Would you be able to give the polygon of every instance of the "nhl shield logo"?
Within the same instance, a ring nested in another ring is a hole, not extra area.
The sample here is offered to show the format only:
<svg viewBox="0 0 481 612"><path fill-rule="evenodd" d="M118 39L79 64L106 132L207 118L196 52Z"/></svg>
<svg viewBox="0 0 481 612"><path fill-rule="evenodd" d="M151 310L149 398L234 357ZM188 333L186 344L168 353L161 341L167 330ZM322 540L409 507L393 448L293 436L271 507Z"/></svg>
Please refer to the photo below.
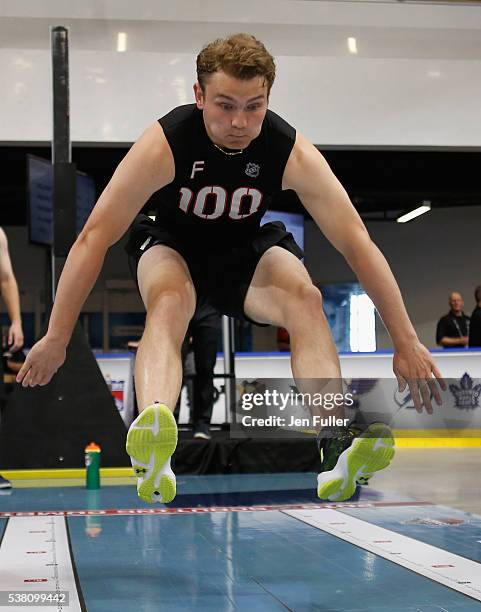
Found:
<svg viewBox="0 0 481 612"><path fill-rule="evenodd" d="M245 173L248 177L255 178L259 176L260 169L260 165L250 162L248 162L246 166Z"/></svg>

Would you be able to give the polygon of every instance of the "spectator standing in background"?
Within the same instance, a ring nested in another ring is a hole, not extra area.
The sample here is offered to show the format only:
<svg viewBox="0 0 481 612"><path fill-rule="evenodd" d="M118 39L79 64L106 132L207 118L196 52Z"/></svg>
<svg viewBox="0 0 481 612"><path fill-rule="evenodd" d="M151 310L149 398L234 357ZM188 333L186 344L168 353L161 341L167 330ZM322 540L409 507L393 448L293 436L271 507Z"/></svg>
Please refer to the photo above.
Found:
<svg viewBox="0 0 481 612"><path fill-rule="evenodd" d="M192 409L193 431L194 438L207 440L211 438L209 427L212 415L214 400L214 385L213 378L217 352L218 340L221 333L221 315L209 302L201 296L198 300L194 316L190 322L187 334L192 338L192 345L195 367L195 375L193 379L193 404Z"/></svg>
<svg viewBox="0 0 481 612"><path fill-rule="evenodd" d="M453 292L450 296L449 301L450 309L449 313L445 315L438 321L436 333L436 343L444 348L464 348L468 346L469 336L470 318L463 313L464 300L459 292Z"/></svg>
<svg viewBox="0 0 481 612"><path fill-rule="evenodd" d="M481 285L478 285L475 290L475 296L476 306L472 313L470 321L469 340L469 347L481 347Z"/></svg>
<svg viewBox="0 0 481 612"><path fill-rule="evenodd" d="M10 326L8 330L7 343L10 352L14 353L20 349L23 345L23 334L20 310L20 300L18 286L14 275L9 253L8 242L4 229L0 228L0 291L2 299L5 303L10 320ZM5 397L3 364L0 358L0 402L3 404ZM11 483L0 475L0 489L4 489L11 488Z"/></svg>

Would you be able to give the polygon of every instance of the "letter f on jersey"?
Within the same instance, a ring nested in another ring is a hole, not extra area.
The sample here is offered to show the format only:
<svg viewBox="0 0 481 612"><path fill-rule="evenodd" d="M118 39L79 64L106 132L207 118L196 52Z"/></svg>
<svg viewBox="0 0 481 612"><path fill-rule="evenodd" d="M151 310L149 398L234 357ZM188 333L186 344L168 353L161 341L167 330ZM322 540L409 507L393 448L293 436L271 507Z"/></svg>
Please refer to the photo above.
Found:
<svg viewBox="0 0 481 612"><path fill-rule="evenodd" d="M203 161L195 161L193 164L190 178L193 179L196 172L199 172L204 170L204 166L205 162Z"/></svg>

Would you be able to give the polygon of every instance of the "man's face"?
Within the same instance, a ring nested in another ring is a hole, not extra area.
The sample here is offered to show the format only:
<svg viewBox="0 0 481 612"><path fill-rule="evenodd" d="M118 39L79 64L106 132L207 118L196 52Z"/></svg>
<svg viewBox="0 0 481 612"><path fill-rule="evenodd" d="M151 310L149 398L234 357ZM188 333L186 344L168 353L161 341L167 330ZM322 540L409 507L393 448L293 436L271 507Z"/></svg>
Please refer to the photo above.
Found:
<svg viewBox="0 0 481 612"><path fill-rule="evenodd" d="M462 296L458 293L452 293L449 300L449 304L452 311L457 314L461 314L463 309L464 303Z"/></svg>
<svg viewBox="0 0 481 612"><path fill-rule="evenodd" d="M268 97L267 87L262 77L257 77L247 80L240 80L220 71L211 75L205 85L204 93L197 82L194 86L194 91L198 108L203 110L204 121L208 135L213 142L222 147L232 149L244 149L259 135L267 109Z"/></svg>

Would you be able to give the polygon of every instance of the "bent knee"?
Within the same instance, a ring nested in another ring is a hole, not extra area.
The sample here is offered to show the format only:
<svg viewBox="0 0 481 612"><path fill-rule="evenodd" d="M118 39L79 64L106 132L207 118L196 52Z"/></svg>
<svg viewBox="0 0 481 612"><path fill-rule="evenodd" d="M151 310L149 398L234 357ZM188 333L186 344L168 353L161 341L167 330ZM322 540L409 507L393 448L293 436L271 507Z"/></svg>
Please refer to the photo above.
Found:
<svg viewBox="0 0 481 612"><path fill-rule="evenodd" d="M323 310L323 305L322 296L320 290L308 281L302 281L296 286L292 296L286 303L287 311L287 315L289 319L300 317L312 317L316 318L324 315Z"/></svg>
<svg viewBox="0 0 481 612"><path fill-rule="evenodd" d="M188 323L194 314L195 308L195 289L186 283L184 287L167 288L151 291L148 298L147 307L147 319L153 319L182 320Z"/></svg>

